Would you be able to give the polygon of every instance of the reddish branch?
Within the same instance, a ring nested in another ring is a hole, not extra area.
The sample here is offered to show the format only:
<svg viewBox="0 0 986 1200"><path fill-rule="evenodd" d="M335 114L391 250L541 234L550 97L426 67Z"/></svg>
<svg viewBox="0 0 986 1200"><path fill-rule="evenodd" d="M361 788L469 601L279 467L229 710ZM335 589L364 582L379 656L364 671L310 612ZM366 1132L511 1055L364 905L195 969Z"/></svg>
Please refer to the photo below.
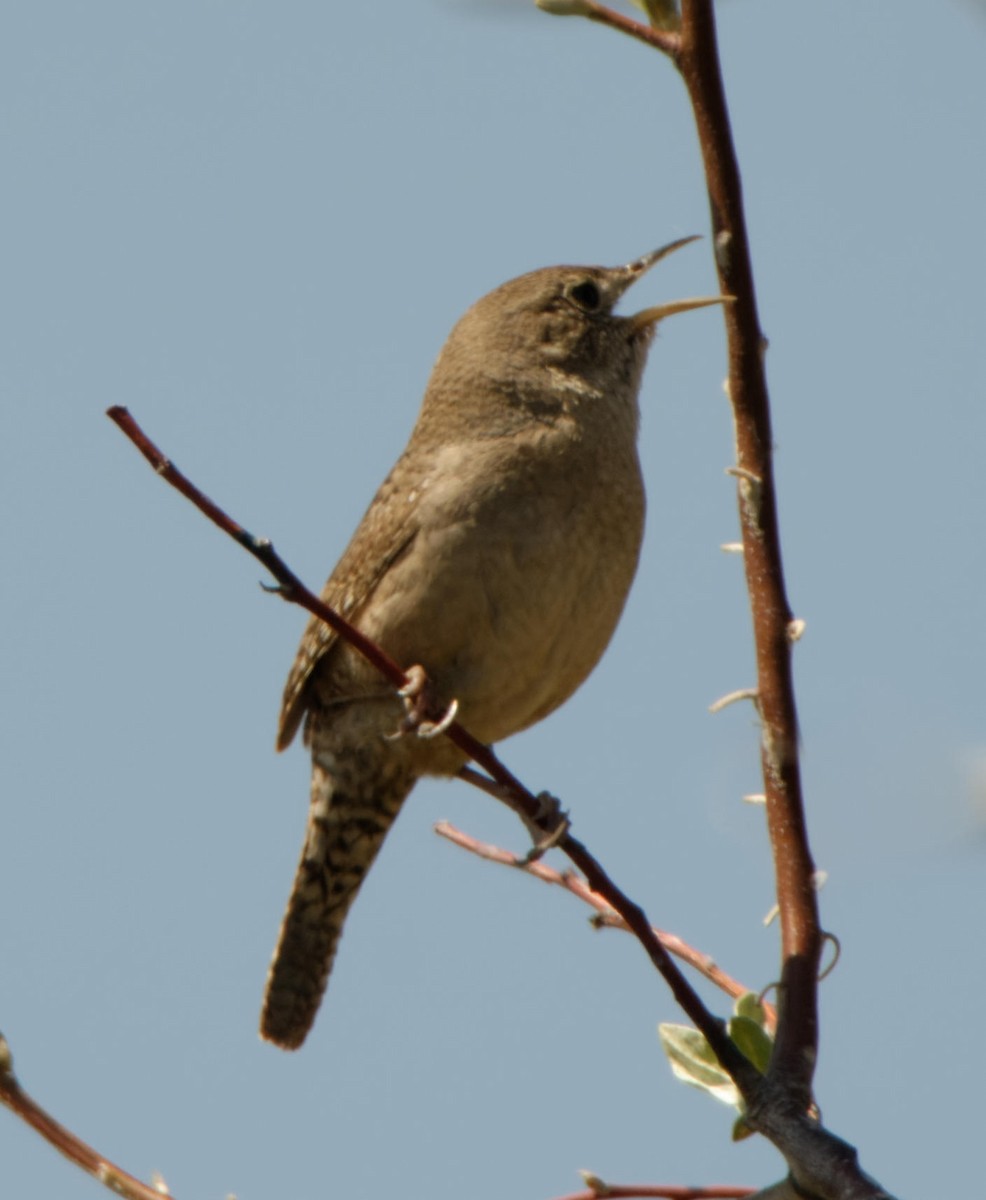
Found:
<svg viewBox="0 0 986 1200"><path fill-rule="evenodd" d="M14 1074L9 1051L5 1040L0 1035L0 1102L33 1128L58 1151L113 1192L130 1200L161 1200L171 1194L162 1187L153 1187L130 1175L104 1157L53 1118L22 1089Z"/></svg>
<svg viewBox="0 0 986 1200"><path fill-rule="evenodd" d="M676 33L655 28L632 19L617 11L596 3L592 0L588 0L584 15L592 21L606 25L630 36L672 57L677 53L678 37Z"/></svg>
<svg viewBox="0 0 986 1200"><path fill-rule="evenodd" d="M818 916L814 866L808 842L798 763L798 726L791 665L791 646L799 632L786 596L773 476L771 423L764 365L766 342L759 323L740 178L721 75L713 0L682 0L680 29L662 33L659 40L640 23L611 18L592 0L583 15L621 30L667 53L682 76L693 110L707 182L720 291L736 300L724 308L729 360L728 389L735 421L739 510L757 665L756 701L761 721L761 758L781 926L782 964L778 1026L774 1052L760 1095L744 1117L749 1125L771 1139L786 1157L799 1193L823 1200L874 1200L888 1194L860 1170L854 1149L807 1118L818 1047L817 979L823 939Z"/></svg>
<svg viewBox="0 0 986 1200"><path fill-rule="evenodd" d="M605 1184L600 1188L593 1188L561 1197L556 1200L633 1200L637 1198L651 1198L655 1200L742 1200L756 1195L756 1189L729 1185L702 1187L663 1185L615 1185Z"/></svg>
<svg viewBox="0 0 986 1200"><path fill-rule="evenodd" d="M298 604L323 620L369 659L398 688L408 682L404 672L379 648L308 590L277 554L270 540L253 536L209 499L152 443L126 409L116 405L107 413L150 463L158 474L188 499L217 526L235 540L268 569L279 585L275 590L286 600ZM582 872L592 890L600 894L627 924L667 983L680 1007L700 1030L749 1104L755 1099L762 1077L728 1037L724 1022L709 1011L655 935L642 909L620 890L582 843L566 832L556 844ZM455 721L444 727L444 734L487 772L488 780L467 769L462 776L504 800L550 839L557 833L557 825L544 816L544 806L500 761L493 752Z"/></svg>
<svg viewBox="0 0 986 1200"><path fill-rule="evenodd" d="M791 665L793 615L786 596L773 475L771 422L764 364L766 341L760 328L738 166L721 75L712 0L682 0L680 30L657 30L589 0L582 14L665 53L680 72L690 98L702 154L710 204L716 262L721 292L736 299L724 308L728 347L728 389L735 420L740 521L757 663L757 703L762 725L761 755L765 787L767 819L774 861L782 940L781 1016L769 1075L808 1109L818 1046L817 982L822 940L802 796L798 758L798 726Z"/></svg>
<svg viewBox="0 0 986 1200"><path fill-rule="evenodd" d="M817 981L822 941L802 797L798 757L798 728L791 664L791 611L785 592L772 464L773 442L764 361L766 342L759 323L739 172L719 64L712 0L683 0L679 51L675 61L690 96L702 153L710 203L716 260L721 289L736 298L724 311L728 342L729 393L734 415L739 474L739 508L757 663L757 702L762 725L761 752L769 830L775 867L777 898L780 910L783 966L779 996L780 1021L769 1076L800 1104L808 1105L817 1054L818 1029Z"/></svg>
<svg viewBox="0 0 986 1200"><path fill-rule="evenodd" d="M548 866L542 861L528 862L522 857L494 845L482 842L456 828L445 820L435 825L436 833L469 852L488 861L520 869L546 883L560 887L577 897L596 910L598 915L593 922L599 927L610 927L627 931L627 925L603 897L588 887L584 880L569 872L560 872ZM720 969L710 957L697 950L675 934L653 927L654 934L666 950L691 966L726 994L735 998L748 993L750 989ZM762 1002L767 1018L767 1028L772 1032L776 1022L776 1015L772 1005Z"/></svg>
<svg viewBox="0 0 986 1200"><path fill-rule="evenodd" d="M818 1049L817 981L822 941L802 797L798 759L798 726L791 665L793 615L786 597L772 465L773 442L764 364L766 342L759 323L739 170L720 70L713 0L682 0L680 30L660 31L589 0L582 14L666 53L681 74L691 102L702 154L710 204L716 262L721 292L736 299L724 308L729 362L728 388L736 428L738 491L746 576L752 614L757 668L756 700L762 724L761 753L768 825L774 860L782 944L779 1027L769 1075L807 1110Z"/></svg>

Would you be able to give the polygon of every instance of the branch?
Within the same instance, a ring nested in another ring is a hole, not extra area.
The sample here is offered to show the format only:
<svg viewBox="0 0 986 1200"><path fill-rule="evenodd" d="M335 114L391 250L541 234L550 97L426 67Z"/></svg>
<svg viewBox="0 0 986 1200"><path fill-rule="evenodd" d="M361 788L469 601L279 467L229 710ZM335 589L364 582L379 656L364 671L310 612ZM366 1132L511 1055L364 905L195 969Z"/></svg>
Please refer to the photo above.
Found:
<svg viewBox="0 0 986 1200"><path fill-rule="evenodd" d="M22 1089L14 1073L11 1056L5 1039L0 1034L0 1102L33 1128L54 1148L111 1191L130 1200L162 1200L172 1195L163 1184L149 1186L118 1167L58 1122Z"/></svg>
<svg viewBox="0 0 986 1200"><path fill-rule="evenodd" d="M740 523L743 535L744 561L752 614L758 677L757 703L762 723L761 751L768 824L775 867L777 900L780 907L783 967L779 996L780 1021L768 1076L806 1109L809 1104L818 1045L817 979L822 942L802 798L798 756L798 727L791 666L793 616L786 597L773 476L771 423L764 365L766 342L759 323L740 179L719 64L713 0L683 0L680 51L676 61L691 100L706 174L720 287L736 301L725 309L729 364L728 389L735 420Z"/></svg>
<svg viewBox="0 0 986 1200"><path fill-rule="evenodd" d="M299 605L324 620L380 670L398 688L410 682L404 672L383 651L306 588L275 551L270 541L250 534L200 491L150 440L126 409L115 405L106 412L145 457L158 474L194 504L196 508L261 562L278 582L277 592L286 600ZM641 908L620 890L582 843L567 833L557 839L557 845L582 872L591 888L605 899L632 931L668 985L677 1003L708 1041L724 1069L734 1081L749 1105L753 1105L763 1077L728 1037L725 1023L708 1009L661 944ZM550 839L557 835L557 818L553 823L544 814L545 805L502 764L490 747L483 744L456 721L442 723L442 733L488 773L488 780L467 769L462 777L497 796L523 815L526 823L541 830Z"/></svg>
<svg viewBox="0 0 986 1200"><path fill-rule="evenodd" d="M619 914L665 980L678 1004L706 1039L723 1068L736 1084L746 1104L745 1123L771 1140L784 1155L802 1195L823 1200L892 1200L887 1193L861 1171L854 1148L832 1135L809 1117L799 1097L778 1076L764 1078L729 1038L724 1022L710 1013L656 936L641 908L616 886L583 844L566 832L556 844L585 875L588 886ZM251 536L180 473L146 436L124 408L112 408L108 414L162 476L270 570L280 586L276 589L282 597L329 621L354 647L367 655L396 686L403 686L407 677L393 661L307 590L277 555L269 541ZM488 772L488 778L466 767L463 776L503 799L509 794L511 806L549 838L557 834L557 821L545 817L542 803L505 768L489 747L483 745L456 722L443 723L443 733Z"/></svg>
<svg viewBox="0 0 986 1200"><path fill-rule="evenodd" d="M803 622L795 620L786 597L773 476L771 423L764 365L767 343L759 324L740 178L722 81L712 0L682 0L680 29L669 35L678 41L670 56L681 74L691 102L706 174L720 291L735 301L724 307L729 359L728 390L735 422L739 511L757 665L756 701L761 720L761 762L781 924L782 960L777 1038L764 1085L743 1119L775 1144L787 1160L794 1190L815 1200L881 1200L889 1195L861 1170L855 1150L811 1120L812 1083L818 1050L817 980L823 940L814 885L815 869L808 843L798 760L798 725L791 666L791 647L803 631ZM623 29L637 38L640 31Z"/></svg>
<svg viewBox="0 0 986 1200"><path fill-rule="evenodd" d="M459 847L485 860L522 870L548 884L560 887L595 909L598 915L592 920L597 928L614 928L628 931L627 925L603 897L588 887L584 880L569 872L560 872L539 861L528 862L522 857L494 845L482 842L459 830L445 820L435 824L435 832ZM747 994L752 990L722 971L710 957L697 950L675 934L653 927L653 932L666 950L691 966L726 994L734 998ZM767 1027L772 1033L776 1023L776 1014L772 1005L762 1001L767 1019Z"/></svg>
<svg viewBox="0 0 986 1200"><path fill-rule="evenodd" d="M669 29L656 28L634 20L593 0L534 0L538 7L552 15L563 16L580 16L615 29L675 59L679 43L677 33Z"/></svg>
<svg viewBox="0 0 986 1200"><path fill-rule="evenodd" d="M667 1185L623 1185L609 1184L590 1176L587 1180L591 1185L587 1190L557 1198L557 1200L633 1200L637 1198L653 1198L657 1200L743 1200L758 1197L759 1193L753 1188L729 1185L714 1185L706 1187L694 1187Z"/></svg>
<svg viewBox="0 0 986 1200"><path fill-rule="evenodd" d="M590 0L586 16L592 21L606 25L641 41L665 54L674 60L679 47L679 39L677 33L657 29L631 19L616 11Z"/></svg>
<svg viewBox="0 0 986 1200"><path fill-rule="evenodd" d="M735 422L739 510L757 665L757 704L762 724L761 757L781 928L783 966L779 994L779 1022L773 1055L759 1101L745 1115L746 1124L767 1136L784 1155L799 1194L842 1200L887 1200L889 1194L861 1170L855 1150L806 1116L818 1050L817 980L823 941L814 886L815 870L808 842L798 759L798 724L791 665L791 649L804 627L795 620L786 596L773 474L773 442L764 361L767 344L759 323L739 172L720 69L712 0L682 0L681 44L676 62L692 104L707 182L720 287L736 301L725 308L729 366L728 389Z"/></svg>
<svg viewBox="0 0 986 1200"><path fill-rule="evenodd" d="M680 72L690 98L702 154L711 210L720 291L736 301L724 307L729 357L728 393L733 407L738 461L730 470L737 476L745 568L753 621L758 680L754 694L762 722L761 755L768 823L775 867L776 891L781 917L782 967L779 1028L769 1072L807 1112L818 1047L817 980L822 941L802 799L798 758L798 728L791 667L791 647L804 629L794 618L786 598L773 477L771 424L764 366L766 343L759 324L738 167L720 70L712 0L682 0L679 27L656 30L588 0L536 0L547 11L602 22L665 53Z"/></svg>

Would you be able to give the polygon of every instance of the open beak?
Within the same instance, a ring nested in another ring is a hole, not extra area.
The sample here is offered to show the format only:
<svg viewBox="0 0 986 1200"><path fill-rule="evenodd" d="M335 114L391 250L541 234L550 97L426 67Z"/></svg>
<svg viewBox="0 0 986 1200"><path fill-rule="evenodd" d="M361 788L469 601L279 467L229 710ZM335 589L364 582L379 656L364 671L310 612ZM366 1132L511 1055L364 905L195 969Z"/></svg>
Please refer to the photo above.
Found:
<svg viewBox="0 0 986 1200"><path fill-rule="evenodd" d="M732 296L721 295L713 297L700 297L684 299L650 307L628 318L632 334L653 326L666 317L679 313L713 305L731 303L736 299Z"/></svg>
<svg viewBox="0 0 986 1200"><path fill-rule="evenodd" d="M700 239L701 235L691 235L676 240L660 248L645 255L622 268L622 272L627 276L627 288L660 261L682 247Z"/></svg>
<svg viewBox="0 0 986 1200"><path fill-rule="evenodd" d="M717 304L731 303L735 298L731 296L689 298L650 307L637 314L627 318L631 333L636 333L654 326L663 319L674 314ZM625 287L629 288L635 282L654 265L678 249L697 240L699 235L692 235L672 242L626 265L622 270L626 280Z"/></svg>

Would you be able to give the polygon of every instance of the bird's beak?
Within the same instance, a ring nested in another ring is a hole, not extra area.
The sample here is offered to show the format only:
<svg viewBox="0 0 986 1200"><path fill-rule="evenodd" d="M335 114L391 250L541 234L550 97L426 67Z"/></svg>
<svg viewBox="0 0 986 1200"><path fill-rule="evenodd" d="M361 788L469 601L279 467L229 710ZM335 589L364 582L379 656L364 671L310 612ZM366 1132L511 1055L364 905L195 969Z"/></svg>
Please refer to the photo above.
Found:
<svg viewBox="0 0 986 1200"><path fill-rule="evenodd" d="M628 318L631 334L654 326L664 318L674 314L717 304L733 302L734 296L717 296L685 299L651 307ZM624 287L628 288L657 263L675 251L697 240L700 235L692 235L672 242L626 265L620 272L625 280Z"/></svg>
<svg viewBox="0 0 986 1200"><path fill-rule="evenodd" d="M690 298L650 307L628 318L631 334L654 326L661 320L668 316L712 305L732 303L736 299L732 296L721 295L713 297L702 297Z"/></svg>
<svg viewBox="0 0 986 1200"><path fill-rule="evenodd" d="M621 269L621 273L625 275L627 288L657 263L677 250L700 239L700 235L691 235L672 242L635 260Z"/></svg>

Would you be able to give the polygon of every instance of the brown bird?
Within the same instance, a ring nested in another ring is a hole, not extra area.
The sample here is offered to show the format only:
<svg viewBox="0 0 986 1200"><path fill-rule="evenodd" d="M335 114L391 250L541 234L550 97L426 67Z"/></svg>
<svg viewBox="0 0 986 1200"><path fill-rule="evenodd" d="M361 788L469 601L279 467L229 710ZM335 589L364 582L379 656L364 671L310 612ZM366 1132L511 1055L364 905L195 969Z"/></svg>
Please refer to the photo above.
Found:
<svg viewBox="0 0 986 1200"><path fill-rule="evenodd" d="M719 302L721 298L692 299L653 307L626 318L612 312L623 293L663 256L695 239L685 238L618 268L564 266L542 269L509 281L479 300L456 324L436 362L408 445L375 496L321 595L404 667L423 666L434 698L458 704L458 718L477 738L492 744L533 724L562 704L592 671L616 627L636 569L644 522L644 493L637 453L638 389L655 326L666 315ZM313 618L306 629L285 689L276 746L286 748L304 718L304 738L312 753L311 796L305 843L267 981L260 1035L285 1048L300 1047L316 1016L348 911L402 804L419 776L456 774L466 759L447 738L391 737L405 713L403 701L367 662L327 626Z"/></svg>

